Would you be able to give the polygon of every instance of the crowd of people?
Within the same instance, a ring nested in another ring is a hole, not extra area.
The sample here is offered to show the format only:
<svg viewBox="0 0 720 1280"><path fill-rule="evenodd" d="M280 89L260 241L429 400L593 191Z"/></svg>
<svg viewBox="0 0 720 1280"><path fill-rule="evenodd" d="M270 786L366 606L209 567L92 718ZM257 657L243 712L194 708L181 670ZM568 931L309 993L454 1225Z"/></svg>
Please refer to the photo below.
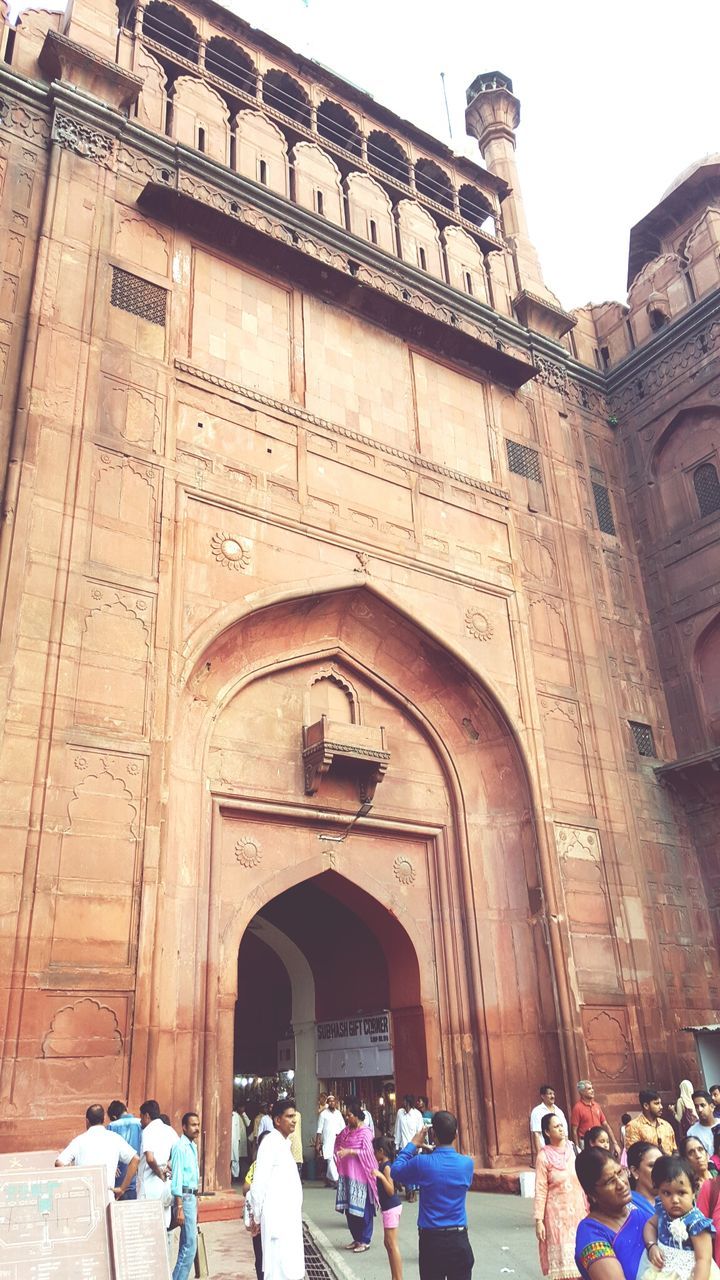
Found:
<svg viewBox="0 0 720 1280"><path fill-rule="evenodd" d="M341 1110L332 1094L322 1100L317 1123L316 1148L325 1164L326 1185L334 1187L336 1210L345 1216L350 1238L346 1248L356 1254L369 1250L377 1215L382 1216L383 1238L392 1280L402 1280L403 1268L397 1234L402 1208L401 1191L409 1202L418 1197L419 1268L421 1280L470 1280L474 1259L467 1232L466 1196L473 1179L474 1161L456 1150L457 1120L446 1109L431 1113L426 1100L406 1096L396 1118L397 1151L390 1137L374 1133L373 1119L361 1099L348 1098ZM256 1160L245 1176L245 1225L252 1235L258 1280L301 1280L305 1273L302 1243L302 1181L291 1148L297 1113L293 1099L286 1097L275 1102L270 1111L272 1130L258 1135Z"/></svg>
<svg viewBox="0 0 720 1280"><path fill-rule="evenodd" d="M530 1127L536 1172L534 1216L542 1274L552 1280L651 1280L659 1272L665 1280L720 1280L720 1094L720 1084L704 1091L683 1080L670 1120L664 1118L661 1094L651 1087L639 1092L639 1115L623 1114L619 1142L595 1096L591 1081L578 1082L578 1099L572 1109L569 1126L550 1085L540 1086L540 1102L530 1113Z"/></svg>
<svg viewBox="0 0 720 1280"><path fill-rule="evenodd" d="M137 1117L131 1114L123 1102L115 1099L107 1108L108 1124L104 1106L95 1103L86 1110L86 1130L73 1138L56 1159L55 1166L100 1167L106 1169L107 1201L143 1199L161 1201L169 1246L171 1231L180 1228L177 1258L171 1280L187 1280L193 1268L197 1249L197 1214L200 1180L197 1144L201 1124L196 1112L187 1112L182 1118L182 1130L178 1133L156 1100L146 1100L141 1106Z"/></svg>
<svg viewBox="0 0 720 1280"><path fill-rule="evenodd" d="M683 1080L668 1121L659 1092L651 1087L640 1091L638 1115L623 1114L618 1140L588 1080L582 1080L568 1122L550 1085L540 1086L540 1101L529 1114L535 1165L534 1219L542 1273L551 1280L648 1280L661 1271L663 1280L720 1280L720 1084L707 1091ZM420 1280L469 1280L474 1260L467 1232L466 1195L473 1179L473 1159L456 1151L457 1119L445 1109L432 1112L426 1099L406 1096L396 1114L394 1138L375 1132L372 1116L362 1099L348 1098L342 1107L332 1093L320 1099L313 1146L326 1185L335 1191L335 1209L345 1217L350 1237L346 1248L357 1255L369 1249L377 1216L381 1215L391 1280L402 1280L403 1264L397 1236L403 1202L419 1198L418 1217ZM105 1107L95 1103L86 1110L86 1128L59 1153L55 1165L102 1166L106 1171L108 1202L138 1198L161 1201L168 1235L178 1226L181 1234L172 1280L189 1280L197 1249L197 1214L200 1179L197 1144L201 1121L195 1111L184 1114L179 1134L155 1100L147 1100L134 1117L120 1100ZM286 1096L260 1107L252 1120L242 1104L233 1112L232 1173L243 1182L245 1225L252 1236L258 1280L304 1280L305 1262L302 1226L302 1160L301 1118L293 1099Z"/></svg>

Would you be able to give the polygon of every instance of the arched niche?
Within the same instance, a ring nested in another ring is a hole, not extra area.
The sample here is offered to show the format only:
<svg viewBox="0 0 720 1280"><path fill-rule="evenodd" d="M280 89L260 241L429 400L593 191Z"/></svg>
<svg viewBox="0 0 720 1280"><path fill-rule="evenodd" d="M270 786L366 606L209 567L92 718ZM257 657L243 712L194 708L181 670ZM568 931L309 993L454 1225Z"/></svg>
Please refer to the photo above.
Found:
<svg viewBox="0 0 720 1280"><path fill-rule="evenodd" d="M279 128L258 111L246 110L238 113L235 120L234 131L236 141L235 152L235 164L238 172L287 198L289 194L289 179L288 150L286 138Z"/></svg>
<svg viewBox="0 0 720 1280"><path fill-rule="evenodd" d="M41 9L26 9L21 12L13 29L9 23L9 12L4 6L0 11L0 44L4 52L4 44L9 32L13 30L12 59L12 70L20 75L25 75L37 80L44 78L38 61L48 30L59 30L62 15Z"/></svg>
<svg viewBox="0 0 720 1280"><path fill-rule="evenodd" d="M304 724L312 724L323 715L339 723L359 724L362 719L360 703L357 692L347 676L331 665L312 671L309 680L308 690L304 700Z"/></svg>
<svg viewBox="0 0 720 1280"><path fill-rule="evenodd" d="M431 215L415 201L406 199L400 201L397 206L398 230L401 257L407 262L439 278L444 279L444 274L438 227Z"/></svg>
<svg viewBox="0 0 720 1280"><path fill-rule="evenodd" d="M181 76L176 81L172 91L172 103L173 135L177 141L194 148L224 164L228 162L230 132L228 107L220 95L208 85L190 76Z"/></svg>
<svg viewBox="0 0 720 1280"><path fill-rule="evenodd" d="M659 528L665 534L688 527L704 517L707 513L697 491L697 470L704 465L714 466L720 475L720 409L713 405L700 405L682 410L661 432L650 460L649 477L654 480L653 503Z"/></svg>
<svg viewBox="0 0 720 1280"><path fill-rule="evenodd" d="M479 247L472 237L461 228L453 226L449 226L444 229L442 236L446 252L449 282L453 287L474 297L483 302L487 302L487 293L483 255Z"/></svg>
<svg viewBox="0 0 720 1280"><path fill-rule="evenodd" d="M298 142L293 151L294 189L295 202L338 225L345 226L343 199L340 173L334 161L316 145L306 142Z"/></svg>
<svg viewBox="0 0 720 1280"><path fill-rule="evenodd" d="M166 88L166 74L164 68L148 49L138 42L135 45L133 55L133 72L142 78L142 85L135 108L135 113L139 123L158 132L165 132L167 103Z"/></svg>
<svg viewBox="0 0 720 1280"><path fill-rule="evenodd" d="M706 210L690 232L685 242L684 253L696 297L700 298L720 285L720 264L718 260L720 249L720 208L712 207Z"/></svg>
<svg viewBox="0 0 720 1280"><path fill-rule="evenodd" d="M389 253L396 254L395 230L390 199L381 186L367 173L353 172L348 175L345 184L347 196L349 228L352 233L363 238Z"/></svg>
<svg viewBox="0 0 720 1280"><path fill-rule="evenodd" d="M708 742L711 746L720 744L720 612L704 630L698 640L695 651L694 664Z"/></svg>
<svg viewBox="0 0 720 1280"><path fill-rule="evenodd" d="M669 253L658 256L646 265L633 281L628 292L629 316L637 344L648 339L657 328L670 321L673 317L687 309L691 302L683 264L676 253Z"/></svg>
<svg viewBox="0 0 720 1280"><path fill-rule="evenodd" d="M166 890L159 905L157 956L174 946L173 882L178 879L198 910L200 935L207 937L207 991L194 1003L182 995L182 973L152 977L172 1018L161 1035L174 1041L187 1035L207 1045L202 1086L210 1108L217 1089L217 1062L232 1058L232 1027L225 1020L233 1008L238 943L252 916L298 880L335 870L393 913L413 943L420 963L421 1005L432 1075L443 1074L437 1091L460 1112L465 1139L479 1160L509 1158L526 1149L526 1125L514 1107L478 1114L477 1099L522 1090L527 1059L550 1077L560 1072L557 1026L545 994L554 987L546 941L532 919L542 895L533 808L521 750L499 706L477 677L424 628L374 591L358 587L276 602L229 622L198 649L175 714L162 874ZM312 674L329 666L352 684L363 710L363 724L385 728L391 759L369 816L360 818L354 778L331 773L317 797L305 797L302 752L303 700ZM354 820L353 832L338 844L337 839ZM451 1043L464 1046L458 1055L447 1052Z"/></svg>

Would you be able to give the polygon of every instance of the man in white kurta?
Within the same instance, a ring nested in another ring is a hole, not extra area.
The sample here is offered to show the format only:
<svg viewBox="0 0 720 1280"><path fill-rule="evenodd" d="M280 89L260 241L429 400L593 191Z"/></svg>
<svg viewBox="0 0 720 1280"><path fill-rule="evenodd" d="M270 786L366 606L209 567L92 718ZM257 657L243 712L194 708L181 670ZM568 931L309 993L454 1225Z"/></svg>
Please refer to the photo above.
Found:
<svg viewBox="0 0 720 1280"><path fill-rule="evenodd" d="M247 1120L243 1108L239 1111L233 1108L231 1126L231 1173L234 1178L243 1177L247 1169L248 1144L247 1133Z"/></svg>
<svg viewBox="0 0 720 1280"><path fill-rule="evenodd" d="M275 1103L272 1110L273 1130L265 1136L259 1147L253 1180L247 1196L247 1205L254 1224L259 1225L261 1231L264 1280L303 1280L305 1269L302 1223L302 1186L290 1143L296 1120L295 1103L286 1097Z"/></svg>
<svg viewBox="0 0 720 1280"><path fill-rule="evenodd" d="M403 1105L397 1112L394 1136L396 1149L399 1153L420 1131L424 1125L422 1113L417 1109L415 1096L411 1095L405 1095ZM415 1201L418 1187L413 1184L406 1183L406 1199L410 1202Z"/></svg>
<svg viewBox="0 0 720 1280"><path fill-rule="evenodd" d="M338 1172L334 1155L336 1137L345 1127L345 1121L337 1106L335 1096L330 1093L327 1097L327 1105L319 1114L316 1136L316 1148L327 1163L325 1177L326 1185L337 1186Z"/></svg>
<svg viewBox="0 0 720 1280"><path fill-rule="evenodd" d="M140 1162L137 1178L137 1199L159 1199L163 1205L166 1228L170 1224L172 1198L170 1172L172 1149L178 1141L178 1134L160 1119L159 1103L155 1100L149 1100L141 1105L140 1116L142 1129Z"/></svg>

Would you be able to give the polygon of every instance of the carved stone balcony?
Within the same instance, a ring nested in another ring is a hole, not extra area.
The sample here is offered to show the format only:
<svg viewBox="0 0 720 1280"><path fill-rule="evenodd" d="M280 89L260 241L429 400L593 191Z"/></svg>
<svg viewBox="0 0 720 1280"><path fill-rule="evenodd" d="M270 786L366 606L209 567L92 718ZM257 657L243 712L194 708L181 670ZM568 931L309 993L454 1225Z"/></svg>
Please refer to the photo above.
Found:
<svg viewBox="0 0 720 1280"><path fill-rule="evenodd" d="M303 759L306 795L317 794L322 777L328 773L334 765L342 765L345 772L356 776L360 798L363 804L371 804L378 783L382 780L389 764L390 754L386 747L384 728L354 723L332 722L324 715L313 725L303 727Z"/></svg>

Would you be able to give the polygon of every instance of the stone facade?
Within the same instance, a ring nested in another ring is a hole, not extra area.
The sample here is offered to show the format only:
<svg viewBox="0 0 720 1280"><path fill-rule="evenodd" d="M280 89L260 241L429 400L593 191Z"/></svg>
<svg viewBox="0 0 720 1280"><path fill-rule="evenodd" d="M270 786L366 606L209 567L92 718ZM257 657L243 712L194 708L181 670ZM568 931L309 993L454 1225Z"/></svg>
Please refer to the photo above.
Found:
<svg viewBox="0 0 720 1280"><path fill-rule="evenodd" d="M649 322L625 351L626 316L602 308L567 316L546 286L526 227L513 153L520 107L505 76L481 76L469 90L468 118L489 168L459 158L335 77L308 64L213 4L137 6L118 28L115 4L75 0L65 19L38 12L3 28L0 105L2 458L6 474L2 535L2 1109L10 1144L19 1148L71 1133L92 1098L160 1096L176 1117L193 1104L203 1110L207 1186L227 1180L239 946L255 920L275 929L273 904L294 887L315 883L366 923L384 954L395 1027L397 1082L458 1110L464 1148L492 1167L525 1156L528 1082L553 1079L569 1104L575 1079L589 1072L614 1113L650 1078L665 1088L696 1069L684 1022L716 1021L720 1002L711 800L688 795L672 766L678 755L701 754L711 780L718 720L717 516L693 510L692 469L716 456L717 254L697 252L696 300L677 303L682 264L638 267L652 286L632 286ZM715 243L710 214L695 241Z"/></svg>

